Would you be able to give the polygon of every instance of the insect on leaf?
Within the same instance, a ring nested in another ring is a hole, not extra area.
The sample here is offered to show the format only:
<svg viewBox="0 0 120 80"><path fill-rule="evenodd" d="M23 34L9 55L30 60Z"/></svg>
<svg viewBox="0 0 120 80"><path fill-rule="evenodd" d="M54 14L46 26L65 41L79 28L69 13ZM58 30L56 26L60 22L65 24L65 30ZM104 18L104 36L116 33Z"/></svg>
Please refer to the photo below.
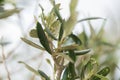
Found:
<svg viewBox="0 0 120 80"><path fill-rule="evenodd" d="M40 42L47 51L48 53L52 54L52 52L50 48L48 40L43 29L41 24L38 22L37 23L37 34L40 41Z"/></svg>

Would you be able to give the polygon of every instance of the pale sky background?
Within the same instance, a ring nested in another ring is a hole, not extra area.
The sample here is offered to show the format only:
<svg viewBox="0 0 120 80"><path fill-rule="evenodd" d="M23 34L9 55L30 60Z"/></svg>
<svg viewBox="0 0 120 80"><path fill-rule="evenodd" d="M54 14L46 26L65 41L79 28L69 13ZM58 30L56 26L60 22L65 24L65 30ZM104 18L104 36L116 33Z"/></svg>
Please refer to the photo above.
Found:
<svg viewBox="0 0 120 80"><path fill-rule="evenodd" d="M20 67L22 67L23 71L19 71L22 73L20 74L13 74L15 75L11 76L12 80L29 80L25 78L22 77L27 75L24 74L29 73L31 73L25 69L23 65L17 63L17 61L22 60L25 61L29 60L32 56L37 55L38 55L39 50L32 48L34 47L29 47L29 46L22 42L21 43L20 37L24 35L22 34L27 34L28 36L28 31L32 28L34 27L34 15L37 17L40 13L41 11L39 7L38 6L37 7L38 3L37 1L42 5L45 11L45 13L48 13L50 11L51 7L49 0L21 0L16 0L17 7L21 8L23 9L18 16L17 14L5 19L0 19L0 37L3 37L3 39L5 42L9 42L11 43L4 47L5 48L4 52L6 56L8 53L9 52L17 46L19 45L17 50L15 52L15 56L13 55L7 60L9 64L8 64L10 72L21 69ZM79 15L78 20L88 17L102 17L107 19L107 22L105 27L106 33L107 31L106 36L110 39L114 41L115 38L119 38L120 40L120 35L119 37L120 31L120 10L119 6L120 4L120 0L78 0L79 2L77 8L78 13L79 11ZM61 3L61 14L66 20L69 16L69 9L68 7L70 0L56 0L56 1ZM100 28L99 24L100 25L102 24L102 20L95 20L97 21L93 21L94 29L98 31ZM81 32L82 30L80 27L80 26L85 23L81 23L76 25L76 29L73 31L76 33ZM0 78L3 74L5 76L6 73L5 72L4 67L1 63L0 65ZM38 63L40 63L40 61L34 63L35 62L34 61L28 61L29 64L35 68L37 68L37 66L34 66ZM117 78L114 80L118 80L120 72L120 71L115 72L117 73L115 77ZM12 8L14 7L9 4L5 5L5 8ZM44 67L44 65L39 68L43 68L47 69L44 71L47 72L51 72L51 69L48 70L48 69ZM16 61L12 61L9 63L10 59L11 61L14 57ZM47 55L45 54L41 56L45 56L44 57ZM17 56L19 56L17 59L16 59L16 55ZM26 50L23 50L24 46ZM89 32L87 29L88 34L89 36ZM42 61L42 59L44 60L45 58L41 58ZM20 43L21 45L18 44ZM120 58L120 55L118 55L119 56ZM1 53L1 49L0 52ZM1 61L1 57L0 58ZM47 73L49 74L51 73ZM5 78L4 80L6 80ZM37 78L36 80L38 80ZM1 54L0 55L1 56Z"/></svg>

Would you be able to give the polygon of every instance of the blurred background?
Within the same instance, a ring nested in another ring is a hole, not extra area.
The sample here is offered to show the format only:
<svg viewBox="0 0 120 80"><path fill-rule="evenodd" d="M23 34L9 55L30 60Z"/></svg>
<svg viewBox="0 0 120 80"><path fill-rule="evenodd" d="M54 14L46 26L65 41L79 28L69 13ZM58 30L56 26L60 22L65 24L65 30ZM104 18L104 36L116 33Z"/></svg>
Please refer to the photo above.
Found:
<svg viewBox="0 0 120 80"><path fill-rule="evenodd" d="M0 6L0 80L8 80L7 78L8 73L9 72L11 80L39 80L39 78L37 77L32 73L24 67L24 65L19 64L18 61L23 61L27 63L31 66L36 69L44 69L45 73L51 75L52 77L53 72L51 67L49 67L47 63L46 64L45 59L50 58L51 56L46 54L46 53L32 47L26 44L19 38L24 37L33 41L39 42L38 40L31 38L30 39L29 32L32 28L35 28L35 17L38 18L38 17L41 13L41 8L40 10L39 4L41 4L44 9L45 14L48 14L50 11L52 7L52 6L49 1L50 0L5 0L3 3L2 0L0 2L1 3ZM78 0L78 5L76 9L78 12L78 20L88 17L100 17L105 18L107 19L106 23L104 27L105 31L104 35L108 41L109 42L115 43L119 40L120 40L120 15L120 7L119 9L120 1L118 0ZM61 3L61 9L60 11L63 18L65 18L66 21L70 15L69 8L69 6L70 0L56 0L57 3ZM86 31L89 37L90 33L89 29L86 24L85 22L77 24L73 32L76 34L78 34L82 32L83 30L83 28L79 26L85 25ZM100 30L103 20L95 20L93 21L92 22L93 28L95 29L96 33ZM117 67L120 67L120 62L119 64L120 58L119 60L120 54L120 49L117 49L114 54L115 58L116 60L117 58ZM119 68L116 68L114 73L114 77L113 80L120 80L120 72ZM8 11L11 10L13 11L5 13L5 11ZM8 71L7 73L6 68L5 66L7 66ZM105 57L100 57L103 58Z"/></svg>

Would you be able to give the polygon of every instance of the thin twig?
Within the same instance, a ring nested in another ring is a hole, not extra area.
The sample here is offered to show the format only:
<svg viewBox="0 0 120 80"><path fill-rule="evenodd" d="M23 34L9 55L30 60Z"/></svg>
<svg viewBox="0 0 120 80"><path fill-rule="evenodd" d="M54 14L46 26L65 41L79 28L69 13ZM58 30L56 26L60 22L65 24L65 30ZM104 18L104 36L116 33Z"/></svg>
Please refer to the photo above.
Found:
<svg viewBox="0 0 120 80"><path fill-rule="evenodd" d="M9 71L7 67L6 60L4 53L4 49L3 45L1 45L2 49L2 53L3 63L5 67L7 74L7 76L8 80L11 80Z"/></svg>

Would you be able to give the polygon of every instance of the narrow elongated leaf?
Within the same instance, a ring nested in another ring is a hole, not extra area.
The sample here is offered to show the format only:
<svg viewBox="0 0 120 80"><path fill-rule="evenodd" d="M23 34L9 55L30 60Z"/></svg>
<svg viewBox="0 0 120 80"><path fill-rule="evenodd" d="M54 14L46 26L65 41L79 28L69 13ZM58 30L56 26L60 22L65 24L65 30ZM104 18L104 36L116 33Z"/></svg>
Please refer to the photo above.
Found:
<svg viewBox="0 0 120 80"><path fill-rule="evenodd" d="M18 62L24 64L26 68L32 72L37 75L39 75L38 71L37 71L33 68L24 62L22 61L20 61Z"/></svg>
<svg viewBox="0 0 120 80"><path fill-rule="evenodd" d="M55 40L57 40L57 39L47 27L46 26L45 30L50 37Z"/></svg>
<svg viewBox="0 0 120 80"><path fill-rule="evenodd" d="M86 50L74 51L75 55L79 55L77 56L82 55L89 53L91 50L89 49L86 49Z"/></svg>
<svg viewBox="0 0 120 80"><path fill-rule="evenodd" d="M117 46L107 42L101 41L102 42L98 42L98 44L107 46L112 47L117 47Z"/></svg>
<svg viewBox="0 0 120 80"><path fill-rule="evenodd" d="M76 61L76 56L74 52L74 50L69 50L69 54L68 54L73 61Z"/></svg>
<svg viewBox="0 0 120 80"><path fill-rule="evenodd" d="M104 28L107 21L106 19L105 19L102 24L101 28L96 37L97 37L97 39L103 38L102 37L104 32Z"/></svg>
<svg viewBox="0 0 120 80"><path fill-rule="evenodd" d="M94 29L90 21L88 21L88 24L90 28L90 32L91 34L90 36L93 40L95 38L96 34Z"/></svg>
<svg viewBox="0 0 120 80"><path fill-rule="evenodd" d="M57 10L57 5L56 7L54 3L53 5L54 7L54 11L57 16L59 21L62 23L63 23L63 20L58 9Z"/></svg>
<svg viewBox="0 0 120 80"><path fill-rule="evenodd" d="M69 66L69 74L70 80L75 80L76 73L75 72L75 67L74 63L71 63L70 61L68 68Z"/></svg>
<svg viewBox="0 0 120 80"><path fill-rule="evenodd" d="M44 48L33 42L25 38L21 38L24 42L32 46L33 47L43 50L46 50Z"/></svg>
<svg viewBox="0 0 120 80"><path fill-rule="evenodd" d="M64 32L63 25L63 23L61 23L61 25L59 33L59 42L61 40Z"/></svg>
<svg viewBox="0 0 120 80"><path fill-rule="evenodd" d="M64 32L64 28L63 30L64 26L64 21L61 16L59 10L57 9L57 5L56 7L54 2L53 1L54 11L56 15L57 15L58 19L61 23L61 25L59 33L59 42L61 40Z"/></svg>
<svg viewBox="0 0 120 80"><path fill-rule="evenodd" d="M62 80L68 80L68 74L69 72L68 67L66 67L62 77Z"/></svg>
<svg viewBox="0 0 120 80"><path fill-rule="evenodd" d="M43 71L39 70L38 69L39 74L43 77L46 79L44 80L50 80L50 79Z"/></svg>
<svg viewBox="0 0 120 80"><path fill-rule="evenodd" d="M1 12L0 13L0 19L6 18L14 14L15 13L19 13L20 11L20 9L12 9L10 10L5 10Z"/></svg>
<svg viewBox="0 0 120 80"><path fill-rule="evenodd" d="M37 23L37 34L40 41L40 42L47 51L48 53L52 54L52 52L50 48L48 40L43 29L41 24L38 22Z"/></svg>
<svg viewBox="0 0 120 80"><path fill-rule="evenodd" d="M88 17L90 18L85 18L77 21L79 22L77 23L90 20L102 19L106 19L105 18L97 17Z"/></svg>
<svg viewBox="0 0 120 80"><path fill-rule="evenodd" d="M55 49L56 51L61 52L59 51L64 51L75 50L80 46L76 44L72 44L72 45L62 47Z"/></svg>
<svg viewBox="0 0 120 80"><path fill-rule="evenodd" d="M109 74L110 70L110 68L108 67L106 67L104 68L97 73L98 74L103 76L107 76Z"/></svg>
<svg viewBox="0 0 120 80"><path fill-rule="evenodd" d="M94 75L99 78L101 78L98 80L110 80L104 76L97 74Z"/></svg>
<svg viewBox="0 0 120 80"><path fill-rule="evenodd" d="M63 53L58 53L57 55L61 56L65 59L71 62L72 63L74 63L74 60L72 59L67 55Z"/></svg>
<svg viewBox="0 0 120 80"><path fill-rule="evenodd" d="M82 43L82 42L76 35L72 34L68 35L76 42L74 43L81 45Z"/></svg>
<svg viewBox="0 0 120 80"><path fill-rule="evenodd" d="M79 0L71 0L70 5L70 11L71 15L75 13L76 8L78 1Z"/></svg>
<svg viewBox="0 0 120 80"><path fill-rule="evenodd" d="M106 67L104 68L97 73L99 75L103 76L107 76L110 72L110 68L108 67ZM92 76L91 80L101 80L101 78L95 75L93 76Z"/></svg>

